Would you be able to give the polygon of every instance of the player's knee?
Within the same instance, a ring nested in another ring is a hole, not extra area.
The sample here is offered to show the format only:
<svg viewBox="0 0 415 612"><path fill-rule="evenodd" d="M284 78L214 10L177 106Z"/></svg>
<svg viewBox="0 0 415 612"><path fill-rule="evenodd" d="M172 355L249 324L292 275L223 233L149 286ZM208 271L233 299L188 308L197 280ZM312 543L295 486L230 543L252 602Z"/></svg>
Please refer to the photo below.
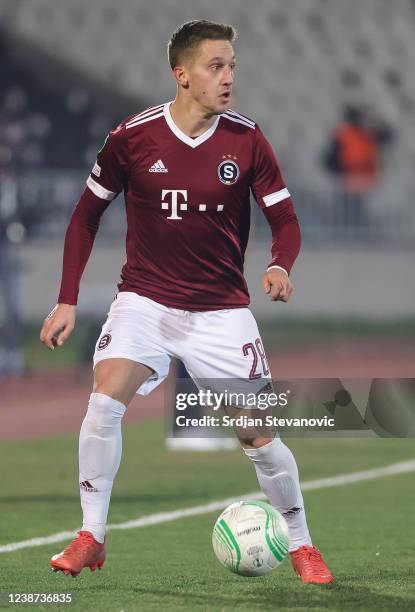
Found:
<svg viewBox="0 0 415 612"><path fill-rule="evenodd" d="M102 435L108 430L120 424L125 411L126 407L123 403L105 394L97 392L91 394L88 406L88 410L85 417L85 424L87 424L89 430L96 435Z"/></svg>
<svg viewBox="0 0 415 612"><path fill-rule="evenodd" d="M98 381L94 383L93 389L93 393L98 394L104 395L118 402L125 403L123 396L123 390L120 386L115 380L114 382L110 381Z"/></svg>
<svg viewBox="0 0 415 612"><path fill-rule="evenodd" d="M117 377L114 371L104 363L99 365L96 369L94 375L93 393L104 395L114 400L127 404L125 396L125 386L121 384L120 376Z"/></svg>
<svg viewBox="0 0 415 612"><path fill-rule="evenodd" d="M264 437L256 435L245 435L242 433L239 437L240 442L243 447L250 448L259 448L266 445L272 442L273 438Z"/></svg>
<svg viewBox="0 0 415 612"><path fill-rule="evenodd" d="M99 362L96 366L94 372L94 379L93 392L102 394L122 403L127 406L133 398L141 380L140 378L136 386L134 374L129 368L122 365L113 363L114 360L109 359Z"/></svg>

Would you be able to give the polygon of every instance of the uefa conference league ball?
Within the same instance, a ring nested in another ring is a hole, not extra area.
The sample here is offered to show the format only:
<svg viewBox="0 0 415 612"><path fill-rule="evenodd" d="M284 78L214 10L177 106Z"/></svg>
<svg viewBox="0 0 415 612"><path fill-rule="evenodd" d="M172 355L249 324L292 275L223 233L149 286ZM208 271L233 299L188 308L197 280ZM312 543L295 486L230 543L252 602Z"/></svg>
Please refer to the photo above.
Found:
<svg viewBox="0 0 415 612"><path fill-rule="evenodd" d="M288 553L289 541L289 530L285 519L277 510L267 503L260 501L239 501L228 506L218 518L213 529L212 542L215 555L221 564L233 572L243 576L261 576L278 567Z"/></svg>

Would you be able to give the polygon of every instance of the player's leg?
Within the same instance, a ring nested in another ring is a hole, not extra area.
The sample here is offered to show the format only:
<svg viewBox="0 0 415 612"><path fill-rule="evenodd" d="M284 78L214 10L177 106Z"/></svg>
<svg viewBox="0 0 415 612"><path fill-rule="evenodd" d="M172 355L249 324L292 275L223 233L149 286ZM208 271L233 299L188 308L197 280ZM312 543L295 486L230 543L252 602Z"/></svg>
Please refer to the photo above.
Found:
<svg viewBox="0 0 415 612"><path fill-rule="evenodd" d="M243 387L245 393L261 391L261 384L265 387L270 379L269 368L256 322L249 309L236 309L202 314L198 328L199 344L196 351L190 346L186 366L194 379L209 379L211 387L214 379L221 380L221 385L231 385L234 380L238 391ZM263 427L259 429L237 428L237 434L247 457L253 462L260 487L266 497L286 518L290 533L290 552L303 551L314 557L314 579L308 581L331 581L332 577L324 562L318 564L317 573L315 563L315 555L320 555L312 546L307 523L296 461L290 449L269 428ZM248 413L240 409L229 409L233 416ZM201 333L202 328L206 330L205 334Z"/></svg>
<svg viewBox="0 0 415 612"><path fill-rule="evenodd" d="M253 410L241 408L227 407L226 412L232 417L236 419L241 416L246 416L256 423L260 421L265 425L252 427L233 427L245 454L253 463L261 490L271 503L286 519L290 532L290 552L299 549L302 545L311 546L312 544L307 524L297 465L291 450L284 444L273 427L266 426L266 417L272 415L271 410Z"/></svg>
<svg viewBox="0 0 415 612"><path fill-rule="evenodd" d="M278 436L272 439L267 439L259 437L250 437L241 441L245 454L253 461L260 488L273 506L279 510L288 524L290 537L289 550L294 571L305 583L329 583L333 582L333 577L321 554L312 544L307 524L303 498L300 486L297 464L291 451Z"/></svg>
<svg viewBox="0 0 415 612"><path fill-rule="evenodd" d="M88 409L81 427L79 443L79 475L81 504L83 512L83 522L82 529L90 532L98 542L104 542L106 522L113 483L121 461L122 445L121 422L126 408L141 385L153 372L150 368L134 361L122 358L114 358L101 361L96 365L94 372L94 388L89 400Z"/></svg>
<svg viewBox="0 0 415 612"><path fill-rule="evenodd" d="M253 462L259 484L263 493L285 518L289 527L290 535L289 551L293 552L302 546L311 546L312 544L307 524L303 499L300 486L298 468L294 457L291 451L278 436L272 439L259 438L252 440L242 440L242 447L247 457ZM248 442L252 442L252 446L247 446Z"/></svg>
<svg viewBox="0 0 415 612"><path fill-rule="evenodd" d="M191 358L187 357L189 373L197 380L204 379L213 380L210 386L217 385L243 393L245 397L261 392L270 383L270 371L256 321L248 308L243 308L205 313L193 313L198 321L197 336L200 344L196 347L189 346ZM259 428L237 427L235 431L248 458L253 462L261 489L272 504L286 517L290 530L290 550L294 550L303 545L312 545L307 525L296 462L290 450L279 438L275 438L275 428L265 427ZM241 405L240 409L228 407L229 416L245 416L262 417L264 424L267 411L253 410Z"/></svg>
<svg viewBox="0 0 415 612"><path fill-rule="evenodd" d="M131 402L140 386L155 372L147 366L130 359L122 358L109 358L98 362L94 369L93 393L104 394L122 403L126 406Z"/></svg>
<svg viewBox="0 0 415 612"><path fill-rule="evenodd" d="M94 372L94 387L90 397L87 411L81 427L79 442L79 471L80 497L83 514L83 523L77 537L63 552L52 557L51 564L53 570L78 575L84 567L89 567L93 570L101 568L105 560L105 548L104 544L108 511L113 483L121 461L122 445L121 422L126 409L137 389L153 372L149 367L127 359L114 358L98 362Z"/></svg>
<svg viewBox="0 0 415 612"><path fill-rule="evenodd" d="M120 464L122 447L121 422L127 406L136 392L146 394L167 376L170 359L155 342L160 316L156 306L155 313L148 303L142 303L137 295L121 294L120 298L114 302L97 344L94 359L94 385L80 433L79 448L80 494L83 513L83 524L77 538L61 553L52 558L52 569L78 574L85 567L101 567L105 559L104 541L107 517L113 482Z"/></svg>

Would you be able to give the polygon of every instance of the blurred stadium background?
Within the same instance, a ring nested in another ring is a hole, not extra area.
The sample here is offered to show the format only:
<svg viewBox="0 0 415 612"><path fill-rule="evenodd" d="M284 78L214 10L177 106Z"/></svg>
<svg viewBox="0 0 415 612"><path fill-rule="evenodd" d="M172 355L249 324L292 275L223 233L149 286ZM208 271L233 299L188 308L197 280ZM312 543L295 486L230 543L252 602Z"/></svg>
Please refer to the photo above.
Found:
<svg viewBox="0 0 415 612"><path fill-rule="evenodd" d="M413 346L415 290L414 253L415 224L413 167L415 163L415 83L410 74L415 55L415 2L404 0L393 6L384 0L345 3L340 0L297 0L287 3L259 0L253 12L235 1L188 4L123 0L119 6L103 0L86 3L76 0L58 3L47 0L0 1L0 178L0 265L1 313L0 378L12 394L9 377L80 364L90 374L89 360L97 333L114 294L124 255L125 224L122 196L106 211L81 289L77 329L66 348L51 355L36 341L40 323L57 299L64 231L105 134L125 116L175 96L175 88L166 59L165 43L178 24L196 17L232 22L239 32L235 107L259 122L274 146L297 209L304 238L303 250L292 274L296 289L290 305L271 304L260 291L259 280L269 257L269 232L263 215L253 202L251 239L246 258L246 273L252 297L252 308L262 327L264 340L274 365L274 376L410 376L415 354ZM334 136L344 124L344 109L361 109L377 143L375 176L359 194L347 194L345 178L333 157ZM348 197L360 210L356 218L349 218Z"/></svg>
<svg viewBox="0 0 415 612"><path fill-rule="evenodd" d="M177 2L130 0L65 0L0 0L0 415L1 463L7 466L7 481L2 488L2 525L0 545L76 527L79 516L75 462L78 432L90 390L92 348L115 291L124 255L124 207L120 196L105 213L81 289L77 327L64 349L50 353L38 343L39 326L58 298L64 231L106 133L126 116L174 97L175 91L164 47L173 30L184 21L201 18L231 22L239 31L235 107L257 121L273 143L298 213L305 241L292 275L296 290L289 305L269 303L258 286L270 252L269 232L261 212L252 203L252 232L245 265L254 309L275 378L412 378L415 360L415 184L413 179L415 162L415 0L257 0L253 6L236 0ZM415 609L406 580L413 572L413 557L405 530L395 528L408 520L403 505L394 502L410 492L410 474L332 492L309 492L306 496L314 531L343 583L343 590L314 594L313 604L330 609ZM235 603L241 609L275 609L273 590L261 592L261 583L232 582L212 565L209 546L209 526L203 518L189 520L188 528L164 527L163 544L173 571L160 574L160 552L154 548L152 529L140 530L140 546L150 563L140 569L140 586L135 585L136 540L121 532L111 538L122 550L102 593L76 585L81 609L92 609L99 594L101 609L118 609L123 596L144 598L146 609L227 609ZM126 427L126 459L122 465L110 518L114 522L245 492L256 487L253 473L237 452L187 459L179 452L166 456L162 443L163 388L146 399L132 402L125 421L149 421ZM343 472L375 467L414 456L410 441L361 439L292 440L303 478L319 478ZM347 108L361 109L377 140L379 160L375 179L360 194L346 194L344 177L336 166L335 139ZM53 547L10 553L1 578L13 590L33 583L48 590L59 588L43 572ZM196 573L191 577L179 546L185 546L193 568L203 567L216 586L212 589ZM285 567L286 587L279 583L280 604L292 608L291 573ZM311 597L298 587L295 601L309 609ZM363 410L370 385L363 380L358 390ZM351 220L347 207L349 202L365 211ZM218 608L212 604L211 591L217 591ZM399 567L391 567L390 560L399 558Z"/></svg>
<svg viewBox="0 0 415 612"><path fill-rule="evenodd" d="M239 32L235 107L260 123L273 145L298 211L304 239L303 250L292 274L296 289L290 305L270 304L260 290L259 280L269 257L269 233L265 219L254 202L252 206L252 232L246 260L246 273L252 297L252 308L262 327L264 341L274 361L274 376L409 376L415 362L413 345L415 290L414 254L415 222L413 169L415 162L415 82L410 73L415 57L415 2L400 0L397 6L382 0L347 3L337 0L296 0L289 3L261 0L255 4L255 14L237 1L186 4L124 0L117 6L106 0L54 2L47 0L0 1L0 254L1 325L0 380L10 388L10 376L88 363L97 334L115 290L124 255L125 224L122 196L117 199L105 214L82 285L78 313L78 328L66 348L51 355L36 341L40 323L57 299L64 234L71 212L107 132L125 116L174 97L175 88L166 59L165 44L172 31L182 22L196 17L232 22ZM343 125L344 108L361 108L378 140L376 177L356 200L363 213L355 219L348 218L344 176L333 168L334 133Z"/></svg>

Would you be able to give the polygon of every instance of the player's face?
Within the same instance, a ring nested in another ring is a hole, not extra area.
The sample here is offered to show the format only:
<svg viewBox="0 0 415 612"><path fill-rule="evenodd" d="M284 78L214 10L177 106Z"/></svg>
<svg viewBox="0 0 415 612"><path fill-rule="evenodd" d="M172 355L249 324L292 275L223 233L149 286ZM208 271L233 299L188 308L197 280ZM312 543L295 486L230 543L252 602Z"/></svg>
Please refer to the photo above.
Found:
<svg viewBox="0 0 415 612"><path fill-rule="evenodd" d="M198 45L187 66L189 92L194 100L207 112L213 114L223 113L230 105L234 77L235 59L233 47L228 41L214 40L205 40Z"/></svg>

